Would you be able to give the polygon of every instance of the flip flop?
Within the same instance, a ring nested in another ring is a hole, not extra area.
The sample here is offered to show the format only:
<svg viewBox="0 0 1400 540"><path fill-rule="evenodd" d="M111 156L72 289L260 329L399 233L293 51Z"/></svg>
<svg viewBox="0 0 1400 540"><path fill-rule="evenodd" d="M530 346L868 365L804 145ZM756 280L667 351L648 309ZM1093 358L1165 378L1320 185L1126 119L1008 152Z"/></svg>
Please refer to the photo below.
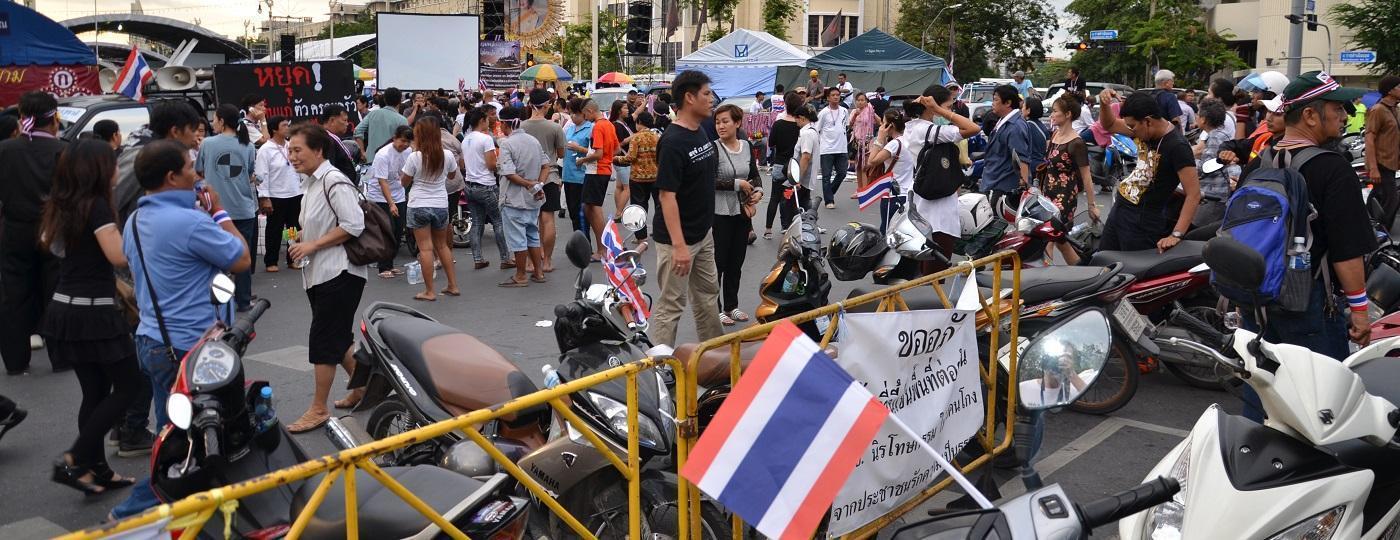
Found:
<svg viewBox="0 0 1400 540"><path fill-rule="evenodd" d="M287 431L294 434L303 433L311 431L320 428L326 424L330 418L329 412L323 417L309 419L304 416L286 427Z"/></svg>
<svg viewBox="0 0 1400 540"><path fill-rule="evenodd" d="M387 271L378 273L378 277L382 279L392 279L398 276L391 271Z"/></svg>
<svg viewBox="0 0 1400 540"><path fill-rule="evenodd" d="M498 285L499 287L506 288L521 288L528 287L528 282L518 282L511 279Z"/></svg>
<svg viewBox="0 0 1400 540"><path fill-rule="evenodd" d="M415 300L427 302L435 302L437 297L428 297L424 296L424 293L419 293L414 296Z"/></svg>
<svg viewBox="0 0 1400 540"><path fill-rule="evenodd" d="M344 398L333 402L333 406L337 409L352 409L358 405L362 400L365 394L363 390L352 391L351 393Z"/></svg>
<svg viewBox="0 0 1400 540"><path fill-rule="evenodd" d="M267 266L265 269L265 272L272 273L276 273L280 271L279 267L275 265L271 266Z"/></svg>
<svg viewBox="0 0 1400 540"><path fill-rule="evenodd" d="M396 276L401 276L405 274L405 271L399 268L394 268L389 271L391 272Z"/></svg>
<svg viewBox="0 0 1400 540"><path fill-rule="evenodd" d="M546 283L547 279L540 277L530 276L530 281L537 283Z"/></svg>
<svg viewBox="0 0 1400 540"><path fill-rule="evenodd" d="M449 296L458 297L462 296L461 295L460 291L452 291L448 289L443 289L440 293Z"/></svg>

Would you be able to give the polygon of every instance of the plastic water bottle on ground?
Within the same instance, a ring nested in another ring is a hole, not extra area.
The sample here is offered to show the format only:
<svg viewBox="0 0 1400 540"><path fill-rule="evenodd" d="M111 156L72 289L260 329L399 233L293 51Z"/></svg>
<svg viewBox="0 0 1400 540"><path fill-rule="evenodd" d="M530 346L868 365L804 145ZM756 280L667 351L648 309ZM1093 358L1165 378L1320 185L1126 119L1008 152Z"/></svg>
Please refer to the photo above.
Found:
<svg viewBox="0 0 1400 540"><path fill-rule="evenodd" d="M405 264L406 281L410 284L420 284L424 281L422 273L421 264L415 261Z"/></svg>
<svg viewBox="0 0 1400 540"><path fill-rule="evenodd" d="M545 378L544 383L546 389L553 388L561 383L559 374L555 368L551 365L547 364L542 366L541 370Z"/></svg>

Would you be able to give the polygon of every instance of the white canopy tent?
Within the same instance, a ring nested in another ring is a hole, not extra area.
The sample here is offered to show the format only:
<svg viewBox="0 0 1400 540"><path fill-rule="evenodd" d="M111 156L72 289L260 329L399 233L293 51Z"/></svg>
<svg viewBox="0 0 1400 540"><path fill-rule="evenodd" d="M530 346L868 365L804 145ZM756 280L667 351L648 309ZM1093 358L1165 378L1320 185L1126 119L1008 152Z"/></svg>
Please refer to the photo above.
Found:
<svg viewBox="0 0 1400 540"><path fill-rule="evenodd" d="M703 48L681 58L677 62L677 71L698 70L710 76L712 91L721 99L739 96L751 96L760 91L772 93L778 66L803 66L812 56L792 45L765 32L739 29Z"/></svg>

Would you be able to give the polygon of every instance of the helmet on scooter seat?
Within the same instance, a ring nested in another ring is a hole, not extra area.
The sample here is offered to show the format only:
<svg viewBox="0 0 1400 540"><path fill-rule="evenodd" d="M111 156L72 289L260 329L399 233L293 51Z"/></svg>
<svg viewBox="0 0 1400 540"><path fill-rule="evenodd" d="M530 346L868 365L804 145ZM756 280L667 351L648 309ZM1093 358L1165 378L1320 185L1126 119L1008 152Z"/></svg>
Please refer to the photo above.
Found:
<svg viewBox="0 0 1400 540"><path fill-rule="evenodd" d="M857 223L849 223L839 228L833 233L827 252L827 260L835 277L842 281L851 281L861 279L876 267L887 248L882 234L873 226Z"/></svg>

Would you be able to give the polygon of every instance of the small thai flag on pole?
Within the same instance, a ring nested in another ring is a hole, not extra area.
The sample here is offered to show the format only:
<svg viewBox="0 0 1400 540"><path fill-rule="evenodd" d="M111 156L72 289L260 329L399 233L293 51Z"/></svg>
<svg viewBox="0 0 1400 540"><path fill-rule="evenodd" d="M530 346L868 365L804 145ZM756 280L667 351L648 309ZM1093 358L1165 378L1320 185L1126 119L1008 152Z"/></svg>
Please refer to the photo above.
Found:
<svg viewBox="0 0 1400 540"><path fill-rule="evenodd" d="M111 91L141 102L145 102L144 86L154 77L154 73L136 47L133 46L124 66Z"/></svg>
<svg viewBox="0 0 1400 540"><path fill-rule="evenodd" d="M697 443L680 474L769 537L787 539L810 538L890 411L788 320L777 325Z"/></svg>
<svg viewBox="0 0 1400 540"><path fill-rule="evenodd" d="M880 201L881 199L892 197L893 175L887 174L874 181L856 194L860 211Z"/></svg>

